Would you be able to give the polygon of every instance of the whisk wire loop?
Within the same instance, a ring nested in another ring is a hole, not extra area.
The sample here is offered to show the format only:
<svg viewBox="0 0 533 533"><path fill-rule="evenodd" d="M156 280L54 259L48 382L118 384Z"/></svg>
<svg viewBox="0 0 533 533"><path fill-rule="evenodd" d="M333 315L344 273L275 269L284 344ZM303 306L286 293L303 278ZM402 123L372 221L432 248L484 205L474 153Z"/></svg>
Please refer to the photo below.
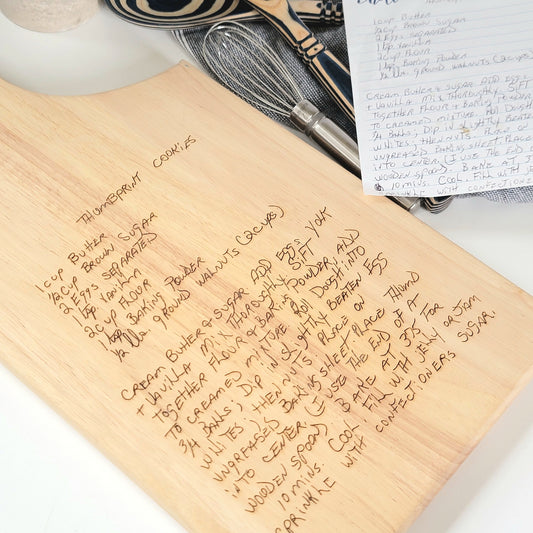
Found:
<svg viewBox="0 0 533 533"><path fill-rule="evenodd" d="M203 56L209 67L223 83L250 103L268 112L277 113L285 117L289 116L294 106L305 98L286 67L271 47L266 42L259 42L256 36L250 34L248 29L237 23L230 24L222 22L213 26L206 34L203 44Z"/></svg>

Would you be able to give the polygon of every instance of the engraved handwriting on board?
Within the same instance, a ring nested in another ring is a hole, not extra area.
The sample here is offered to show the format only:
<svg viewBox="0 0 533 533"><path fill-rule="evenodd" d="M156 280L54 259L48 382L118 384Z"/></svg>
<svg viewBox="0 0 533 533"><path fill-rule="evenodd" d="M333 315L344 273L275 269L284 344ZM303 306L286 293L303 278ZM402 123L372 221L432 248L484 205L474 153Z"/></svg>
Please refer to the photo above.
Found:
<svg viewBox="0 0 533 533"><path fill-rule="evenodd" d="M201 250L189 257L177 257L172 268L155 274L143 267L142 254L155 254L166 227L156 208L118 231L98 232L65 254L64 260L48 278L37 281L36 288L60 317L70 322L116 365L131 365L137 374L134 379L124 379L113 393L139 422L175 447L175 453L193 464L219 490L238 501L244 513L259 517L279 517L271 526L272 533L297 531L338 488L338 469L354 471L372 450L373 443L387 433L462 354L457 347L472 341L491 328L498 315L479 293L455 294L445 301L434 298L424 284L425 273L414 265L396 265L390 251L379 245L379 240L354 226L347 226L327 204L310 210L289 236L278 229L293 213L283 205L270 204L248 225L209 252ZM226 293L216 298L207 290L236 265L246 269L235 286L219 283ZM244 251L252 250L255 257L244 259ZM268 250L266 241L277 243Z"/></svg>

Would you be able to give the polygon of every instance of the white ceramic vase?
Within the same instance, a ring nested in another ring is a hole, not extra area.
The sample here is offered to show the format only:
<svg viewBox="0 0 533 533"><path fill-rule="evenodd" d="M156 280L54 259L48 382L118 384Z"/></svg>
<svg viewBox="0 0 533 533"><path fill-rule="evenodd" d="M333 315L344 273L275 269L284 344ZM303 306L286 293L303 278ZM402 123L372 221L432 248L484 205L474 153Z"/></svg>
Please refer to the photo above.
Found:
<svg viewBox="0 0 533 533"><path fill-rule="evenodd" d="M68 30L78 26L94 15L98 9L99 0L0 0L0 9L4 15L17 25L30 30L42 32L52 32Z"/></svg>

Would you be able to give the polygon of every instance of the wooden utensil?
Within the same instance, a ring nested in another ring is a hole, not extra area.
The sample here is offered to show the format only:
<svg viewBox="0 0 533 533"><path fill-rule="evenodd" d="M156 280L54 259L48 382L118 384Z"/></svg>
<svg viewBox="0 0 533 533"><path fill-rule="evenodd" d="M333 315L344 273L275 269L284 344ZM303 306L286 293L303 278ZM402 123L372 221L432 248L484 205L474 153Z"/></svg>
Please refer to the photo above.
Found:
<svg viewBox="0 0 533 533"><path fill-rule="evenodd" d="M0 233L3 238L0 259L0 360L85 435L192 533L322 533L326 531L372 533L403 531L448 478L533 373L532 298L385 198L365 197L357 180L341 167L184 62L154 79L120 90L80 97L54 97L32 94L0 81Z"/></svg>
<svg viewBox="0 0 533 533"><path fill-rule="evenodd" d="M231 20L246 21L262 19L262 15L241 0L216 0L212 1L200 0L194 0L190 2L183 0L174 0L161 4L136 0L106 0L107 6L116 14L129 22L143 26L167 29L184 29L194 27L208 26L218 21L225 20ZM343 20L342 0L335 0L326 2L310 0L289 0L294 10L304 21L309 22L327 24L340 24Z"/></svg>
<svg viewBox="0 0 533 533"><path fill-rule="evenodd" d="M347 117L354 121L354 112L351 80L349 71L313 34L294 11L287 0L246 0L246 2L260 12L295 50L316 78L327 91Z"/></svg>

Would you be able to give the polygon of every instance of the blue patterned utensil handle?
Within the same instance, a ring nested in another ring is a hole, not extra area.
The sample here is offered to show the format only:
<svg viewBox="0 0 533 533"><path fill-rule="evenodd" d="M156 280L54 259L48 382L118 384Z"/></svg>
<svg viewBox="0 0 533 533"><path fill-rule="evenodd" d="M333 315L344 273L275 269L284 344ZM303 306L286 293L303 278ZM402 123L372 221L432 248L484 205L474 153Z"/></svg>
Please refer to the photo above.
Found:
<svg viewBox="0 0 533 533"><path fill-rule="evenodd" d="M148 0L106 0L106 4L116 15L127 21L138 25L166 29L183 29L194 27L208 26L220 21L247 21L260 20L264 17L242 0L170 0L166 1ZM289 0L294 10L303 21L327 24L341 24L343 20L343 11L342 0Z"/></svg>
<svg viewBox="0 0 533 533"><path fill-rule="evenodd" d="M354 112L350 72L313 34L297 15L287 0L245 0L264 16L281 34L296 51L313 74L335 101L348 118L354 121Z"/></svg>

